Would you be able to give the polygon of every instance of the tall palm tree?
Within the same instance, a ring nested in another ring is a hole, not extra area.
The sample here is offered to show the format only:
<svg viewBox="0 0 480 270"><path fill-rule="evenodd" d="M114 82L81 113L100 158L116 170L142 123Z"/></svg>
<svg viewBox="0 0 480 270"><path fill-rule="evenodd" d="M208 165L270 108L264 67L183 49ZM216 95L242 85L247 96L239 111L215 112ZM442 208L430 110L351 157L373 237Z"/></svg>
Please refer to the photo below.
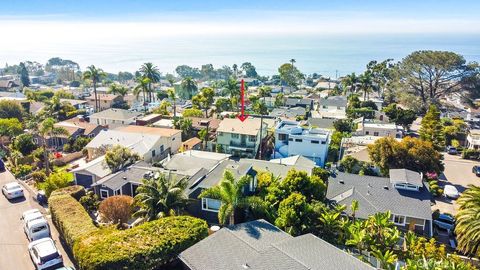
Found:
<svg viewBox="0 0 480 270"><path fill-rule="evenodd" d="M136 81L137 84L133 90L134 95L138 98L141 92L143 95L143 100L144 110L146 113L146 93L148 90L148 86L150 82L150 79L145 77L138 77L137 76Z"/></svg>
<svg viewBox="0 0 480 270"><path fill-rule="evenodd" d="M373 91L373 86L374 88L373 82L373 78L371 73L369 72L365 72L358 77L359 87L362 92L363 90L364 96L363 94L364 101L366 101L369 94L369 93Z"/></svg>
<svg viewBox="0 0 480 270"><path fill-rule="evenodd" d="M225 81L225 94L229 95L232 108L233 109L234 107L237 112L238 110L238 101L240 94L240 88L239 88L237 80L235 78L231 77Z"/></svg>
<svg viewBox="0 0 480 270"><path fill-rule="evenodd" d="M292 67L294 67L294 65L296 62L296 60L292 58L292 59L289 60L290 64L291 62Z"/></svg>
<svg viewBox="0 0 480 270"><path fill-rule="evenodd" d="M227 220L230 226L235 224L235 212L241 209L246 209L251 208L260 211L265 209L263 200L255 196L246 196L243 191L245 187L250 183L251 177L247 176L243 176L237 181L231 171L225 170L223 178L219 184L203 191L199 197L213 199L221 201L221 205L218 213L218 217L221 224L227 224Z"/></svg>
<svg viewBox="0 0 480 270"><path fill-rule="evenodd" d="M391 250L387 250L384 252L380 249L374 249L373 248L372 253L379 262L380 264L378 267L382 269L391 270L395 269L395 264L397 260L397 255Z"/></svg>
<svg viewBox="0 0 480 270"><path fill-rule="evenodd" d="M191 99L193 95L197 92L198 88L197 89L197 84L191 77L187 77L182 80L181 85L182 89L187 93L188 97L188 99Z"/></svg>
<svg viewBox="0 0 480 270"><path fill-rule="evenodd" d="M173 88L168 89L167 93L169 98L171 99L173 103L174 117L175 119L176 115L176 97L175 88L171 87Z"/></svg>
<svg viewBox="0 0 480 270"><path fill-rule="evenodd" d="M86 68L88 69L83 73L83 79L91 79L94 90L95 104L95 111L98 112L100 106L99 101L97 96L97 92L96 87L97 87L97 83L101 81L102 78L106 77L106 73L101 69L97 68L93 65L90 66Z"/></svg>
<svg viewBox="0 0 480 270"><path fill-rule="evenodd" d="M160 81L160 73L157 66L154 66L151 62L147 62L142 65L140 69L140 74L144 77L148 78L150 80L148 84L149 102L153 101L152 100L152 84Z"/></svg>
<svg viewBox="0 0 480 270"><path fill-rule="evenodd" d="M358 78L355 73L351 73L351 74L345 76L342 81L341 83L345 90L346 93L347 91L348 88L351 94L356 92L356 87L358 83Z"/></svg>
<svg viewBox="0 0 480 270"><path fill-rule="evenodd" d="M123 85L118 84L114 83L110 85L108 92L109 93L116 95L121 95L123 98L128 92L128 88Z"/></svg>
<svg viewBox="0 0 480 270"><path fill-rule="evenodd" d="M154 220L162 217L174 215L183 212L189 201L184 192L188 185L188 178L183 178L178 181L176 179L168 177L164 174L159 174L158 178L146 179L142 180L143 184L137 188L137 195L134 197L140 208L133 216L142 218L146 221Z"/></svg>
<svg viewBox="0 0 480 270"><path fill-rule="evenodd" d="M480 239L480 186L469 185L467 190L461 195L457 202L460 207L456 217L456 223L455 232L457 236L458 246L459 249L464 252L471 255L479 255Z"/></svg>
<svg viewBox="0 0 480 270"><path fill-rule="evenodd" d="M356 218L355 215L356 217L356 211L358 211L359 207L359 202L356 200L352 200L351 206L350 207L351 209L353 222L355 222Z"/></svg>
<svg viewBox="0 0 480 270"><path fill-rule="evenodd" d="M43 139L43 144L45 168L45 172L47 176L50 174L49 160L48 153L47 142L48 138L49 138L60 135L68 135L68 133L66 129L62 127L56 127L55 124L55 120L52 118L47 118L41 122L39 128L38 132L39 134Z"/></svg>

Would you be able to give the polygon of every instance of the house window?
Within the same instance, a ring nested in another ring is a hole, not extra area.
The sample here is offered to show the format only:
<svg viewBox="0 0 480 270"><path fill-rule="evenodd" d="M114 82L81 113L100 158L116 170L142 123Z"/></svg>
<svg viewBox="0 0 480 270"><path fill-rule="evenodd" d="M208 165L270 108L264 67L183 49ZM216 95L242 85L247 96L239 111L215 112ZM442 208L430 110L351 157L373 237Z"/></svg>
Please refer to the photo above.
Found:
<svg viewBox="0 0 480 270"><path fill-rule="evenodd" d="M337 110L341 110L341 107L339 106L337 106Z"/></svg>
<svg viewBox="0 0 480 270"><path fill-rule="evenodd" d="M369 131L366 131L365 134L368 135L369 135Z"/></svg>
<svg viewBox="0 0 480 270"><path fill-rule="evenodd" d="M302 142L302 139L295 139L295 142Z"/></svg>
<svg viewBox="0 0 480 270"><path fill-rule="evenodd" d="M293 141L293 138L290 138L287 140L292 141Z"/></svg>
<svg viewBox="0 0 480 270"><path fill-rule="evenodd" d="M120 195L121 193L120 189L116 190L115 190L114 194L116 195Z"/></svg>
<svg viewBox="0 0 480 270"><path fill-rule="evenodd" d="M100 125L100 121L101 120L97 119L97 124Z"/></svg>
<svg viewBox="0 0 480 270"><path fill-rule="evenodd" d="M326 143L326 141L321 141L321 144L325 145Z"/></svg>
<svg viewBox="0 0 480 270"><path fill-rule="evenodd" d="M249 141L251 142L255 142L256 141L256 137L254 136L249 136Z"/></svg>
<svg viewBox="0 0 480 270"><path fill-rule="evenodd" d="M322 106L323 109L327 109L328 107L325 105Z"/></svg>
<svg viewBox="0 0 480 270"><path fill-rule="evenodd" d="M397 215L392 215L392 221L393 221L395 225L399 225L404 226L405 224L405 216Z"/></svg>
<svg viewBox="0 0 480 270"><path fill-rule="evenodd" d="M374 132L374 136L379 136L379 132Z"/></svg>
<svg viewBox="0 0 480 270"><path fill-rule="evenodd" d="M101 199L105 199L109 197L109 193L108 190L102 189L100 189L100 197Z"/></svg>
<svg viewBox="0 0 480 270"><path fill-rule="evenodd" d="M152 150L152 157L156 157L154 156L156 155L155 150Z"/></svg>
<svg viewBox="0 0 480 270"><path fill-rule="evenodd" d="M287 141L288 139L288 135L286 134L278 134L278 139L281 141Z"/></svg>
<svg viewBox="0 0 480 270"><path fill-rule="evenodd" d="M207 198L202 198L202 210L216 212L220 211L219 210L221 205L221 201L213 199Z"/></svg>
<svg viewBox="0 0 480 270"><path fill-rule="evenodd" d="M312 140L311 143L314 144L319 144L319 141L317 140Z"/></svg>
<svg viewBox="0 0 480 270"><path fill-rule="evenodd" d="M162 144L160 147L160 153L163 153L164 151L164 147Z"/></svg>
<svg viewBox="0 0 480 270"><path fill-rule="evenodd" d="M223 132L218 132L218 136L223 136Z"/></svg>
<svg viewBox="0 0 480 270"><path fill-rule="evenodd" d="M234 139L238 139L239 138L239 134L233 134L232 132L231 137Z"/></svg>

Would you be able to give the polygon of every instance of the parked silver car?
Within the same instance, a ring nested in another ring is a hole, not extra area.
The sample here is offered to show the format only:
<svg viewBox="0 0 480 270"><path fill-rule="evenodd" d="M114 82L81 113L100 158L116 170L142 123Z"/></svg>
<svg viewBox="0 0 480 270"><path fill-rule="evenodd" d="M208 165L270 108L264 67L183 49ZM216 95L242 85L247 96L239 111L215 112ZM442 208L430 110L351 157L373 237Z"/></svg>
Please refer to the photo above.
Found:
<svg viewBox="0 0 480 270"><path fill-rule="evenodd" d="M2 188L2 192L7 199L13 199L17 198L24 197L24 193L23 189L19 184L15 182L5 184Z"/></svg>
<svg viewBox="0 0 480 270"><path fill-rule="evenodd" d="M41 270L49 268L56 266L63 266L63 260L62 256L57 249L54 241L50 238L45 238L31 242L28 246L29 253L32 260L37 270Z"/></svg>

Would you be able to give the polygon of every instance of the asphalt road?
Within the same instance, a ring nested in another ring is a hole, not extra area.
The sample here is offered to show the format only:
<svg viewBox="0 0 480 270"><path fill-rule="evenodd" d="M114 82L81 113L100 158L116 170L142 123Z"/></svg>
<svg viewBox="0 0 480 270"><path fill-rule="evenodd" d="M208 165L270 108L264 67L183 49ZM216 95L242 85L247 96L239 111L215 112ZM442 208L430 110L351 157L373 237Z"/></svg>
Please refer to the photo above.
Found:
<svg viewBox="0 0 480 270"><path fill-rule="evenodd" d="M22 227L21 215L24 211L35 208L40 209L45 215L47 210L35 202L27 189L24 189L25 195L25 199L18 199L10 201L5 198L0 191L0 270L30 270L35 269L28 252L28 241ZM53 225L49 216L47 214L53 238L56 242L57 247L60 251L63 257L65 266L72 266L73 264L59 241L58 232ZM16 181L13 175L9 171L0 173L0 188L6 183Z"/></svg>

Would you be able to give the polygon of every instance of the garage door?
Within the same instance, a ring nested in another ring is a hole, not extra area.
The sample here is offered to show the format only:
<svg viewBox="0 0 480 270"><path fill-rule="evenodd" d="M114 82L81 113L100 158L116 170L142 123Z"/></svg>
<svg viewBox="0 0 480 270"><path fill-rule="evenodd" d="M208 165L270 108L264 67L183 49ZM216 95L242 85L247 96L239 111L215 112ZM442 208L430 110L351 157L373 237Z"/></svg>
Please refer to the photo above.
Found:
<svg viewBox="0 0 480 270"><path fill-rule="evenodd" d="M86 188L90 188L93 182L93 177L90 175L88 175L76 173L75 176L77 185L80 185Z"/></svg>

